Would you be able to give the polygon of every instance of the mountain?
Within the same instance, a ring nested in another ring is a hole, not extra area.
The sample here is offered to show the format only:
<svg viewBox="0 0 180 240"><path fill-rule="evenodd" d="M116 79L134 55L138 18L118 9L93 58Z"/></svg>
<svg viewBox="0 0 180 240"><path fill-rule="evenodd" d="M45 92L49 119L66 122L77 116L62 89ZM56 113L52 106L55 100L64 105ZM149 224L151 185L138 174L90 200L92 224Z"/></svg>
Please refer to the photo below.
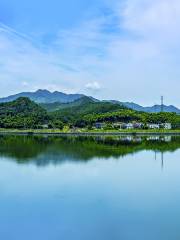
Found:
<svg viewBox="0 0 180 240"><path fill-rule="evenodd" d="M107 101L115 104L119 104L124 106L130 109L137 111L152 113L156 113L161 112L161 105L156 105L148 107L144 107L138 104L131 102L122 102L114 100L109 100L111 101ZM168 105L163 105L163 111L166 112L173 112L179 114L180 114L180 109L179 109L176 107L172 105L166 106ZM106 100L105 102L107 102Z"/></svg>
<svg viewBox="0 0 180 240"><path fill-rule="evenodd" d="M119 104L115 104L110 102L96 101L95 101L91 98L87 97L83 97L83 98L77 100L71 103L57 105L57 102L54 106L59 109L56 112L52 111L52 104L50 107L50 104L46 105L40 105L43 107L48 111L52 112L51 115L56 119L58 119L64 122L72 122L81 120L85 115L94 114L98 114L109 113L122 110L127 108Z"/></svg>
<svg viewBox="0 0 180 240"><path fill-rule="evenodd" d="M109 102L112 104L118 104L137 111L140 111L152 113L160 112L161 110L161 105L156 105L148 107L144 107L135 103L131 102L124 102L113 100L108 100L100 101L92 97L88 97L82 94L66 94L61 92L55 91L56 92L51 92L47 90L38 90L35 92L24 92L7 97L3 98L0 98L0 103L13 101L19 98L20 97L26 97L35 102L39 104L43 107L48 111L55 111L66 108L81 104L86 98L86 101L99 102ZM164 112L174 112L180 114L180 109L172 105L168 106L164 105L163 108L164 108Z"/></svg>
<svg viewBox="0 0 180 240"><path fill-rule="evenodd" d="M172 123L174 128L178 128L180 121L180 115L172 113L165 113L151 114L143 112L138 112L127 108L119 103L99 101L95 101L91 98L87 97L83 97L74 101L70 103L50 103L46 106L42 107L43 104L38 104L32 101L29 98L21 97L13 101L5 103L0 103L0 128L15 129L40 129L44 127L63 129L66 124L71 127L87 128L92 128L93 124L97 122L106 122L110 123L117 122L129 122L133 121L158 123L162 123L167 122ZM56 109L58 105L58 110L54 111L51 111L55 104ZM46 108L48 111L47 113Z"/></svg>
<svg viewBox="0 0 180 240"><path fill-rule="evenodd" d="M57 102L64 103L72 102L84 96L85 95L79 94L66 94L61 92L55 91L56 92L51 92L47 90L38 90L35 92L23 92L18 94L12 95L8 97L2 98L0 98L0 102L8 102L13 101L19 98L20 97L24 97L28 98L37 103L53 103Z"/></svg>
<svg viewBox="0 0 180 240"><path fill-rule="evenodd" d="M163 105L163 111L166 112L174 112L180 114L180 109L179 109L176 107L172 105L166 106L167 105ZM147 107L145 108L146 112L160 112L161 110L161 105L155 105L151 107Z"/></svg>
<svg viewBox="0 0 180 240"><path fill-rule="evenodd" d="M92 98L90 97L84 96L72 102L66 103L54 102L56 103L41 103L40 106L47 110L49 112L51 112L65 109L74 107L83 106L86 104L87 106L87 104L91 104L96 102L100 102L101 101L96 101Z"/></svg>
<svg viewBox="0 0 180 240"><path fill-rule="evenodd" d="M30 99L22 97L10 102L4 103L0 103L0 128L36 128L40 125L44 124L49 118L47 114L46 110L45 110L37 104L33 102Z"/></svg>
<svg viewBox="0 0 180 240"><path fill-rule="evenodd" d="M156 113L161 112L161 110L162 106L160 105L156 105L149 107L143 107L143 106L130 102L132 103L126 102L118 102L121 104L127 107L128 108L130 108L137 111L140 111L152 113ZM180 114L180 109L179 109L176 107L172 105L169 106L163 105L163 111L166 112L174 112Z"/></svg>
<svg viewBox="0 0 180 240"><path fill-rule="evenodd" d="M122 102L115 100L110 100L109 102L116 104L119 104L124 106L130 109L132 109L138 111L144 111L144 107L141 106L135 103L131 102Z"/></svg>

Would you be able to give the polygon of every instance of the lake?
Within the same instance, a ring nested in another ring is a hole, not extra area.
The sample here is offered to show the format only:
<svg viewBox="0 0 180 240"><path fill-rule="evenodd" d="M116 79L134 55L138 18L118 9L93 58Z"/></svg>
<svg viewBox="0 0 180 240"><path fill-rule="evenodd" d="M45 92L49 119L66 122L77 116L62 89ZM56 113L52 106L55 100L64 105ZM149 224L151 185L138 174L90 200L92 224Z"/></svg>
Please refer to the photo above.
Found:
<svg viewBox="0 0 180 240"><path fill-rule="evenodd" d="M6 136L0 135L0 239L5 240L101 240L169 240L180 239L180 137L166 136L133 137L129 136L86 137L30 136Z"/></svg>

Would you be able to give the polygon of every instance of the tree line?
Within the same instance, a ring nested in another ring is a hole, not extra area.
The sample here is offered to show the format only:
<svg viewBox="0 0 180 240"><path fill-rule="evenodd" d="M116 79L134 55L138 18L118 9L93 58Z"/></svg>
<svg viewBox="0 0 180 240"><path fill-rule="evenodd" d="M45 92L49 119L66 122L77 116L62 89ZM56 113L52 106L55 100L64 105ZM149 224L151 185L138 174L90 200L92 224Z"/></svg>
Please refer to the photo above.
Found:
<svg viewBox="0 0 180 240"><path fill-rule="evenodd" d="M159 124L168 122L172 124L173 128L176 129L180 128L180 114L163 112L159 113L153 113L139 112L132 110L120 105L106 102L97 102L89 101L86 99L79 104L74 105L72 104L68 107L57 111L49 112L41 106L27 98L21 97L14 101L6 103L0 103L0 128L32 129L47 128L52 128L63 129L64 126L73 127L83 128L92 127L95 123L100 122L104 122L108 124L119 122L139 122L145 125L148 123L157 123Z"/></svg>

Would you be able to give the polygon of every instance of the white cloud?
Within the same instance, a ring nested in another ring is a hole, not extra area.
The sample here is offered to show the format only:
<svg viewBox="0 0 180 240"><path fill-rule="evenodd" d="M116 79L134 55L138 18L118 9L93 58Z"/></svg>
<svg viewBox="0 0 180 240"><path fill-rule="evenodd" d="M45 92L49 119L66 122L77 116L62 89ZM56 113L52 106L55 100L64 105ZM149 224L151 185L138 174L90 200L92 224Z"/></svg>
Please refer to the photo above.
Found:
<svg viewBox="0 0 180 240"><path fill-rule="evenodd" d="M90 82L86 84L85 87L89 90L93 90L97 91L101 89L101 87L99 83L97 82Z"/></svg>
<svg viewBox="0 0 180 240"><path fill-rule="evenodd" d="M108 16L98 16L82 23L74 28L58 32L56 40L53 44L45 48L42 44L37 44L28 37L18 33L15 30L0 26L0 82L5 81L3 88L10 89L6 86L12 86L12 93L16 88L19 92L21 83L26 79L29 84L27 87L31 90L35 88L49 88L53 90L72 92L87 92L97 90L98 97L113 99L127 100L147 104L151 104L163 94L167 94L169 103L179 103L179 98L178 87L174 88L168 86L176 86L179 84L180 72L179 68L180 54L179 44L180 38L180 4L179 0L124 0L124 4L119 4L119 0L105 0L110 2L111 12ZM104 91L98 91L102 84Z"/></svg>
<svg viewBox="0 0 180 240"><path fill-rule="evenodd" d="M177 0L158 0L154 1L150 0L127 0L126 3L123 14L126 27L137 31L146 31L146 32L151 29L157 29L162 31L163 29L168 30L166 26L171 26L176 25L179 21L180 2Z"/></svg>
<svg viewBox="0 0 180 240"><path fill-rule="evenodd" d="M25 88L26 87L30 85L29 84L27 81L23 81L22 84Z"/></svg>
<svg viewBox="0 0 180 240"><path fill-rule="evenodd" d="M127 29L137 34L141 37L147 38L150 40L154 41L159 44L161 43L163 45L173 43L171 44L178 43L180 38L179 26L180 22L180 1L178 0L147 0L127 0L123 14L123 26Z"/></svg>

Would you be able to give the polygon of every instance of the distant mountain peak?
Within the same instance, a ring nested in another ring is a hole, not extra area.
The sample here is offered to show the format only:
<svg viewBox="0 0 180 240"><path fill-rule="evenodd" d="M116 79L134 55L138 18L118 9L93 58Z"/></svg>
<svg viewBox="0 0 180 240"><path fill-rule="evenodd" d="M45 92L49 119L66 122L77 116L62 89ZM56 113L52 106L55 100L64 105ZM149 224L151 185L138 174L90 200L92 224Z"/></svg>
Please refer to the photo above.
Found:
<svg viewBox="0 0 180 240"><path fill-rule="evenodd" d="M8 102L13 101L20 97L27 97L31 100L37 103L52 103L56 102L63 103L67 103L72 102L79 99L85 95L79 94L66 94L61 92L55 91L56 92L51 92L45 89L38 89L37 91L33 92L24 92L6 97L4 98L0 98L0 102Z"/></svg>
<svg viewBox="0 0 180 240"><path fill-rule="evenodd" d="M144 107L135 103L131 102L118 102L120 103L127 107L137 111L140 111L152 113L156 113L161 112L162 108L162 106L157 104L152 106L146 107ZM180 114L180 109L179 109L176 107L172 105L163 105L164 112L172 112Z"/></svg>
<svg viewBox="0 0 180 240"><path fill-rule="evenodd" d="M61 92L57 91L51 92L45 89L38 89L37 91L33 92L24 92L9 96L4 98L0 98L0 103L3 102L10 102L15 100L19 98L20 97L25 97L37 103L47 104L58 103L71 103L75 101L84 102L101 102L101 101L92 97L81 94L68 94ZM105 100L105 102L110 102L114 104L119 104L131 109L138 111L148 112L151 113L156 112L160 112L161 110L161 105L156 105L148 107L144 107L135 103L131 102L122 102L115 100ZM164 112L174 112L180 114L180 109L172 105L167 106L163 104ZM79 103L74 103L77 104Z"/></svg>
<svg viewBox="0 0 180 240"><path fill-rule="evenodd" d="M39 89L34 93L38 93L36 94L41 93L46 93L50 94L51 92L45 89Z"/></svg>
<svg viewBox="0 0 180 240"><path fill-rule="evenodd" d="M61 93L62 95L62 92L56 91L54 91L53 94L57 94Z"/></svg>

